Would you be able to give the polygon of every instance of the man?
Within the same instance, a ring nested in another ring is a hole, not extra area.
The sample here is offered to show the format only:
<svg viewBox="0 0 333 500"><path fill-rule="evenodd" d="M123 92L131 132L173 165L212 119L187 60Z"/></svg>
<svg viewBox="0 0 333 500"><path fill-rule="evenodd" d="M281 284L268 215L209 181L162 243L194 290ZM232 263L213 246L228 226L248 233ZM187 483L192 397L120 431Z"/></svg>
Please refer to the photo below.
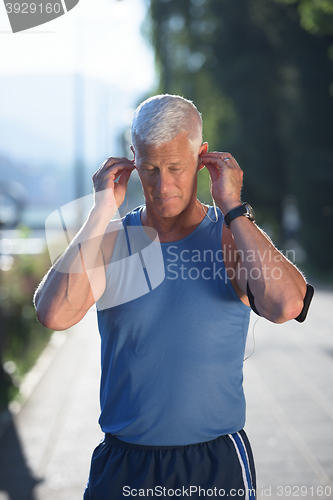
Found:
<svg viewBox="0 0 333 500"><path fill-rule="evenodd" d="M255 497L255 470L250 446L243 428L245 421L245 403L242 385L242 367L251 306L257 313L271 321L281 323L305 315L306 308L307 285L301 273L276 249L267 235L256 226L251 208L240 201L243 173L235 159L228 153L208 152L208 143L202 143L202 123L200 114L193 103L179 96L161 95L146 100L136 110L132 124L133 160L110 157L93 176L95 203L85 223L62 256L44 278L35 295L37 317L44 326L57 330L65 329L79 321L96 301L102 346L101 408L100 424L106 439L94 450L89 480L84 496L85 500L119 499L128 496L192 496L230 496L241 499ZM139 173L146 204L131 212L121 221L110 221L124 200L128 181L135 167ZM197 198L197 172L205 166L209 170L216 209L203 205ZM158 279L158 250L163 254L163 277ZM143 275L147 281L147 290L137 286Z"/></svg>

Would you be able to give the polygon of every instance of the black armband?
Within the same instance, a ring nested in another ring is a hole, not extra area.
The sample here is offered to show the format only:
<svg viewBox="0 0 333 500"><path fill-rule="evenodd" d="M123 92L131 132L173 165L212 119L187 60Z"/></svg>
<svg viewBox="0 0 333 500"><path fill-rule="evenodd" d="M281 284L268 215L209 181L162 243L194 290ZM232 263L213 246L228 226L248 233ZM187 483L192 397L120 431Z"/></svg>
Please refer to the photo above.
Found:
<svg viewBox="0 0 333 500"><path fill-rule="evenodd" d="M301 312L295 319L295 320L299 322L303 322L306 318L309 308L311 302L314 294L314 288L311 284L307 284L307 289L306 294L304 298L303 304L303 308Z"/></svg>
<svg viewBox="0 0 333 500"><path fill-rule="evenodd" d="M252 310L259 316L261 316L256 307L254 301L254 297L250 289L249 284L247 281L247 294L250 304Z"/></svg>
<svg viewBox="0 0 333 500"><path fill-rule="evenodd" d="M304 303L303 308L301 312L295 319L296 321L301 322L305 321L314 293L314 288L311 284L307 284L307 289L306 294L304 298ZM251 308L257 315L261 316L256 307L254 301L254 297L249 287L249 283L247 281L247 294L250 304Z"/></svg>

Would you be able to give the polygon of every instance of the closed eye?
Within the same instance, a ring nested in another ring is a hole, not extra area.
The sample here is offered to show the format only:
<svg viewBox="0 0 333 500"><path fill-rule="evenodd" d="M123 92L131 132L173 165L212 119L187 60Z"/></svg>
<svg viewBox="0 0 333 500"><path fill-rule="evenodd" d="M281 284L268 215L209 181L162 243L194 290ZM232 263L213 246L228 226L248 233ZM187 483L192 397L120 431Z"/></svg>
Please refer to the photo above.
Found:
<svg viewBox="0 0 333 500"><path fill-rule="evenodd" d="M144 169L143 170L147 172L153 172L159 169L156 169L158 168L146 166L142 168Z"/></svg>

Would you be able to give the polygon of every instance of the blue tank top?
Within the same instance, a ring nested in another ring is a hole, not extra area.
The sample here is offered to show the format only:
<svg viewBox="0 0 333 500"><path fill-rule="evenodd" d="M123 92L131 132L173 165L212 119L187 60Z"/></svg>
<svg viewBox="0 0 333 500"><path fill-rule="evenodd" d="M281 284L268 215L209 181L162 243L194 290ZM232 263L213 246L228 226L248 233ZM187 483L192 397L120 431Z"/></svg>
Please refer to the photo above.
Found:
<svg viewBox="0 0 333 500"><path fill-rule="evenodd" d="M159 244L148 237L141 223L140 207L127 214L123 222L124 229L119 232L112 258L106 272L106 289L101 298L96 302L101 343L101 358L102 368L100 394L101 412L99 422L103 432L113 434L125 442L148 445L186 445L212 440L221 435L239 431L245 425L245 400L243 390L243 359L251 309L240 301L228 277L223 261L221 241L222 237L223 215L218 208L218 223L211 222L216 218L211 206L207 215L191 234L178 241Z"/></svg>

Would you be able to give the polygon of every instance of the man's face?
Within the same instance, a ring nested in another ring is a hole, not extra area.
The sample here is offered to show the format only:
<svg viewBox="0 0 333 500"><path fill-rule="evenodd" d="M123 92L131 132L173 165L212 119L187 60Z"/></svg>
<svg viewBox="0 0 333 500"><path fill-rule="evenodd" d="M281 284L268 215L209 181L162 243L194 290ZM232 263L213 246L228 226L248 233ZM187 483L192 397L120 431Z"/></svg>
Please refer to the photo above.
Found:
<svg viewBox="0 0 333 500"><path fill-rule="evenodd" d="M140 145L135 152L135 161L138 172L143 188L147 208L151 209L157 213L160 217L173 217L178 215L185 210L192 199L196 197L197 179L197 172L201 167L199 157L194 155L190 147L190 144L186 133L182 133L169 142L165 143L158 147ZM207 149L206 144L201 146L199 154Z"/></svg>

